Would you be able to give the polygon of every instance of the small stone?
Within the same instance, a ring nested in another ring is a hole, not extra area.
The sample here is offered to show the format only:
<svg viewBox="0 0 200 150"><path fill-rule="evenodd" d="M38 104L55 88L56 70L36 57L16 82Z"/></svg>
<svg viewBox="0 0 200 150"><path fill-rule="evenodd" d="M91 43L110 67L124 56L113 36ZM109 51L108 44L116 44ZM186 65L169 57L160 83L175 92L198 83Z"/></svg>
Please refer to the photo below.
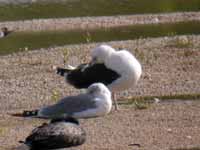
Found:
<svg viewBox="0 0 200 150"><path fill-rule="evenodd" d="M160 99L156 98L154 98L154 102L157 103L161 102L160 101Z"/></svg>
<svg viewBox="0 0 200 150"><path fill-rule="evenodd" d="M180 38L179 36L179 41L183 44L188 44L189 42L189 40L187 36L181 36Z"/></svg>
<svg viewBox="0 0 200 150"><path fill-rule="evenodd" d="M53 65L52 68L54 70L58 69L57 68L57 66Z"/></svg>
<svg viewBox="0 0 200 150"><path fill-rule="evenodd" d="M30 49L27 47L25 47L24 50L27 51Z"/></svg>
<svg viewBox="0 0 200 150"><path fill-rule="evenodd" d="M157 17L153 19L154 23L158 23L159 21L159 19Z"/></svg>
<svg viewBox="0 0 200 150"><path fill-rule="evenodd" d="M189 135L185 137L189 138L187 139L191 139L193 138Z"/></svg>
<svg viewBox="0 0 200 150"><path fill-rule="evenodd" d="M167 129L168 132L172 132L172 129L170 128Z"/></svg>

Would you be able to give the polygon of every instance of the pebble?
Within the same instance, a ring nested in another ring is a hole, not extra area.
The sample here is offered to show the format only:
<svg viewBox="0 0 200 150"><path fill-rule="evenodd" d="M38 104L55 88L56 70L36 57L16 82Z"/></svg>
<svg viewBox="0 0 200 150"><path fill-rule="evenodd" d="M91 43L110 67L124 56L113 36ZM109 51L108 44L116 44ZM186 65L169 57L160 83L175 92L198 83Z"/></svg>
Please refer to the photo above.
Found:
<svg viewBox="0 0 200 150"><path fill-rule="evenodd" d="M160 101L160 99L156 98L154 98L154 102L157 103L161 102Z"/></svg>

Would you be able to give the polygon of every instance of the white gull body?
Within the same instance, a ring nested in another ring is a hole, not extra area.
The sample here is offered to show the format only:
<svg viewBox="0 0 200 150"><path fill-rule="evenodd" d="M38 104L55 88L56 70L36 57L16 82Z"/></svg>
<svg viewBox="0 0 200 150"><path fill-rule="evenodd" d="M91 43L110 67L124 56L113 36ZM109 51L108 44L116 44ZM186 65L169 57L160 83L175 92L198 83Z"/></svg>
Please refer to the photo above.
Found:
<svg viewBox="0 0 200 150"><path fill-rule="evenodd" d="M112 83L107 86L110 90L114 92L119 91L126 90L134 86L138 81L142 73L142 69L141 65L134 55L132 55L129 51L125 50L116 51L115 49L107 45L100 45L100 46L92 50L92 63L104 63L106 67L112 70L117 72L120 76L117 80L113 81Z"/></svg>

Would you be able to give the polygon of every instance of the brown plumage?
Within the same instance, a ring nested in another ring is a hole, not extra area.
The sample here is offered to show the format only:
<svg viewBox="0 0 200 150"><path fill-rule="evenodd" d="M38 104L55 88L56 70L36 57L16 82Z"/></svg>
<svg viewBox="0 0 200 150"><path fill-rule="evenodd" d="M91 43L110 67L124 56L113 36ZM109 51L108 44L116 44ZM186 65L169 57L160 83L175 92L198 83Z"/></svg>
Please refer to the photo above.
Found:
<svg viewBox="0 0 200 150"><path fill-rule="evenodd" d="M25 142L20 142L23 143L30 147L30 150L45 150L62 148L66 148L83 144L86 140L86 132L79 126L78 121L73 118L69 118L64 120L63 119L59 119L51 121L49 124L46 123L34 129L30 135L26 138Z"/></svg>

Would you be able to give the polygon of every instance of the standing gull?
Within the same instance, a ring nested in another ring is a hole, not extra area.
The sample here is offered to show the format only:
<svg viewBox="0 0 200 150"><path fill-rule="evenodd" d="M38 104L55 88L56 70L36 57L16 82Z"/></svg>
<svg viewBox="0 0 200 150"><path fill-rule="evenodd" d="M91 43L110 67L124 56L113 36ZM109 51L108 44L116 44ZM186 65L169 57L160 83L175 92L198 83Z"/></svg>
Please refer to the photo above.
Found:
<svg viewBox="0 0 200 150"><path fill-rule="evenodd" d="M111 111L112 105L112 103L111 94L109 90L104 84L100 83L95 83L88 87L86 93L81 94L74 96L69 96L62 99L57 103L37 110L25 111L21 114L20 113L16 114L12 114L13 116L28 117L34 117L51 119L62 118L70 117L77 118L89 118L94 117L103 116L107 114Z"/></svg>
<svg viewBox="0 0 200 150"><path fill-rule="evenodd" d="M92 59L90 63L86 64L82 64L76 68L74 69L69 69L57 68L57 73L63 76L65 76L67 82L74 86L78 88L85 88L89 86L89 85L98 81L104 83L113 93L113 98L115 106L115 109L118 109L117 101L114 92L123 91L121 90L126 90L136 85L142 73L142 69L140 64L138 60L129 51L125 50L116 51L115 49L107 45L101 45L92 50Z"/></svg>
<svg viewBox="0 0 200 150"><path fill-rule="evenodd" d="M63 148L67 148L69 147L82 145L86 140L86 133L83 128L80 127L79 124L78 120L77 120L73 118L68 118L64 119L58 119L52 120L49 124L45 123L42 125L34 129L31 133L25 140L26 141L20 141L20 143L23 143L28 146L30 150L46 150Z"/></svg>

